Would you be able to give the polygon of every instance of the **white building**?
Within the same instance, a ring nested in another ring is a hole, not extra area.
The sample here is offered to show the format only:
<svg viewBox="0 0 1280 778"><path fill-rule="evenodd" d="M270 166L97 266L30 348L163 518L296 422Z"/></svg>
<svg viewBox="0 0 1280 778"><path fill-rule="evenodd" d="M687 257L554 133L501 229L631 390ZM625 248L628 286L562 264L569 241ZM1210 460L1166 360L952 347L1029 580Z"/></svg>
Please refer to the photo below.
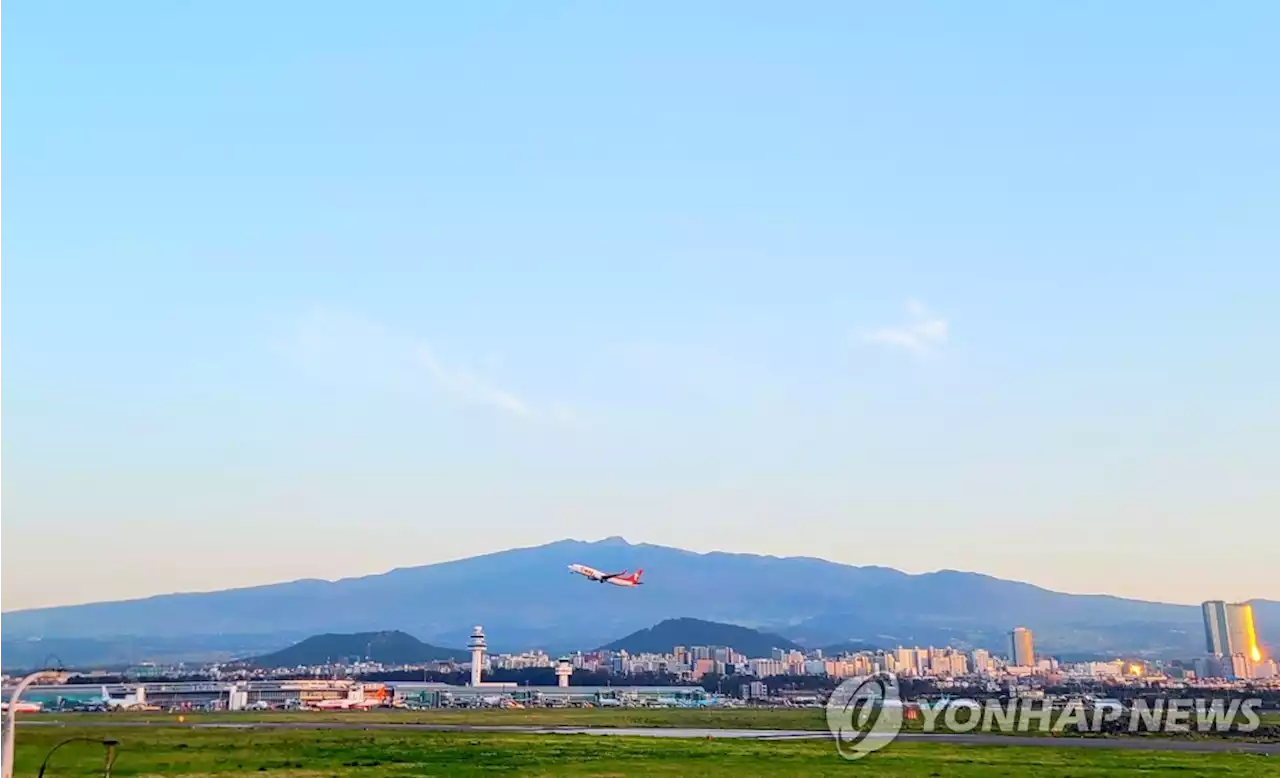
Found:
<svg viewBox="0 0 1280 778"><path fill-rule="evenodd" d="M788 667L786 663L779 659L752 659L749 663L752 675L760 678L779 675L785 675L788 671Z"/></svg>

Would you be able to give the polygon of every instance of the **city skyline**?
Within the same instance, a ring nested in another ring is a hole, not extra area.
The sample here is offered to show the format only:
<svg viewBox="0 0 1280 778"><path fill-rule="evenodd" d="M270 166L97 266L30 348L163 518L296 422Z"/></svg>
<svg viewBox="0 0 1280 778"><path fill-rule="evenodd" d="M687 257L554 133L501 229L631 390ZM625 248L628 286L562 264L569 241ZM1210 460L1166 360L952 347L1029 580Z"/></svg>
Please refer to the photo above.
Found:
<svg viewBox="0 0 1280 778"><path fill-rule="evenodd" d="M1010 679L1042 679L1047 676L1083 677L1143 685L1167 680L1164 670L1176 670L1180 679L1189 671L1200 681L1280 683L1280 667L1272 657L1262 658L1249 668L1258 672L1240 676L1216 675L1211 670L1228 666L1207 664L1204 659L1156 660L1121 656L1110 659L1062 661L1051 654L1026 662L1016 642L1007 655L969 646L902 645L892 648L832 651L816 648L772 649L769 656L744 653L729 644L675 645L664 651L638 651L598 649L552 653L536 648L519 651L489 652L483 645L470 648L469 659L438 659L406 663L351 656L318 663L268 664L238 660L200 665L142 662L119 671L119 676L139 679L187 675L250 676L280 678L307 677L333 672L351 675L421 669L442 674L466 674L472 687L511 685L510 681L491 683L485 679L491 672L503 670L555 669L559 683L577 670L621 675L666 674L697 682L705 674L744 675L766 678L782 675L813 675L843 678L887 671L905 677L949 679L977 676L1003 676ZM67 674L94 675L83 671L67 670ZM482 627L476 626L474 634L483 634Z"/></svg>
<svg viewBox="0 0 1280 778"><path fill-rule="evenodd" d="M1280 506L1280 361L1270 359L1279 329L1280 114L1272 97L1280 72L1272 40L1280 5L1252 1L1225 8L1149 2L1049 8L814 2L798 12L767 4L385 4L380 12L234 0L214 6L21 5L8 12L7 272L3 610L363 575L573 537L631 536L679 548L811 556L917 572L961 569L1063 591L1178 603L1279 597ZM242 554L248 546L290 549L288 554Z"/></svg>

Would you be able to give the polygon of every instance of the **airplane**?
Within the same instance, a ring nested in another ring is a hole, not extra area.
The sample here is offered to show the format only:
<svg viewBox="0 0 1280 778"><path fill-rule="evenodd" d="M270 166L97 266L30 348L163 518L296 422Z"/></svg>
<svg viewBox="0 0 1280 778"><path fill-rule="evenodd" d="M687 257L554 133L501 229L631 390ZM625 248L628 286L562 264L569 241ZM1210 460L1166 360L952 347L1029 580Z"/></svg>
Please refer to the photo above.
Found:
<svg viewBox="0 0 1280 778"><path fill-rule="evenodd" d="M386 686L378 686L371 697L366 689L365 699L355 705L356 707L364 709L370 709L374 707L393 706L395 701L394 696Z"/></svg>
<svg viewBox="0 0 1280 778"><path fill-rule="evenodd" d="M385 690L381 690L378 695L360 700L348 698L331 699L308 702L309 707L319 710L366 710L385 705L387 696Z"/></svg>
<svg viewBox="0 0 1280 778"><path fill-rule="evenodd" d="M19 701L14 706L15 711L19 713L34 713L41 712L43 708L42 702L29 702ZM0 702L0 711L8 712L11 703L5 702Z"/></svg>
<svg viewBox="0 0 1280 778"><path fill-rule="evenodd" d="M311 701L307 701L305 705L313 709L320 710L349 710L366 701L359 701L349 698L337 698Z"/></svg>
<svg viewBox="0 0 1280 778"><path fill-rule="evenodd" d="M101 699L93 702L96 704L101 705L107 710L158 710L158 707L148 706L145 702L145 692L129 694L122 698L112 698L105 684L101 689Z"/></svg>
<svg viewBox="0 0 1280 778"><path fill-rule="evenodd" d="M643 584L640 579L644 569L639 569L633 574L628 575L628 571L624 569L621 573L605 573L590 567L579 564L570 564L567 569L572 573L582 575L590 580L602 583L608 583L618 586L630 587Z"/></svg>
<svg viewBox="0 0 1280 778"><path fill-rule="evenodd" d="M383 701L375 698L360 700L355 700L347 698L312 701L307 703L308 707L318 710L344 710L361 709L365 710L383 705Z"/></svg>

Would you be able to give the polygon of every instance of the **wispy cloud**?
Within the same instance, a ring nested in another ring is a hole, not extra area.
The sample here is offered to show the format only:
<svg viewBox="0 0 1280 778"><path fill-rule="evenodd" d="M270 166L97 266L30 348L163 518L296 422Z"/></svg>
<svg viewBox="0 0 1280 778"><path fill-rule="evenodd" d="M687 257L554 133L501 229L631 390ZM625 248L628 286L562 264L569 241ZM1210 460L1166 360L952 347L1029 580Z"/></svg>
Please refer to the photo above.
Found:
<svg viewBox="0 0 1280 778"><path fill-rule="evenodd" d="M359 373L364 379L400 385L424 384L434 392L449 396L460 402L492 409L510 417L532 422L543 422L567 426L581 426L582 420L575 410L563 403L538 404L481 371L457 362L445 360L429 343L391 330L379 324L345 314L318 313L305 320L299 330L298 344L311 360L337 367L341 374Z"/></svg>
<svg viewBox="0 0 1280 778"><path fill-rule="evenodd" d="M416 358L434 385L463 399L492 407L517 417L530 418L533 414L530 404L520 396L489 381L465 368L443 363L428 345L419 345L416 350Z"/></svg>
<svg viewBox="0 0 1280 778"><path fill-rule="evenodd" d="M859 338L864 342L888 348L908 351L918 355L931 353L943 347L947 343L949 334L949 324L946 319L930 311L920 302L912 300L907 303L906 308L910 321L902 326L880 328L862 333Z"/></svg>

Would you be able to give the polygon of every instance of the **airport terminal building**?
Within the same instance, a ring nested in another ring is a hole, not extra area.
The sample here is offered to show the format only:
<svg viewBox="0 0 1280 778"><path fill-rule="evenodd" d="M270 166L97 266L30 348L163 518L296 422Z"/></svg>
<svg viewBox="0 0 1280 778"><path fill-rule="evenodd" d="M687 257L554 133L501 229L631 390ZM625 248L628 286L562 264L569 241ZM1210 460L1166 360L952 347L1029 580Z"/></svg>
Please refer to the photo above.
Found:
<svg viewBox="0 0 1280 778"><path fill-rule="evenodd" d="M478 686L415 682L384 684L345 680L265 680L233 682L169 682L96 685L88 684L37 685L29 687L21 696L24 701L41 703L47 711L108 702L118 705L166 710L237 710L269 708L303 708L322 703L361 702L382 697L396 705L422 708L445 707L474 707L507 704L532 705L629 705L674 706L705 704L710 698L702 687L644 686L527 686L486 682Z"/></svg>
<svg viewBox="0 0 1280 778"><path fill-rule="evenodd" d="M442 707L487 705L501 699L528 705L633 705L676 706L706 703L711 698L701 686L525 686L513 684L488 683L477 686L462 686L439 683L422 683L408 682L394 684L394 697L396 702L415 707Z"/></svg>

